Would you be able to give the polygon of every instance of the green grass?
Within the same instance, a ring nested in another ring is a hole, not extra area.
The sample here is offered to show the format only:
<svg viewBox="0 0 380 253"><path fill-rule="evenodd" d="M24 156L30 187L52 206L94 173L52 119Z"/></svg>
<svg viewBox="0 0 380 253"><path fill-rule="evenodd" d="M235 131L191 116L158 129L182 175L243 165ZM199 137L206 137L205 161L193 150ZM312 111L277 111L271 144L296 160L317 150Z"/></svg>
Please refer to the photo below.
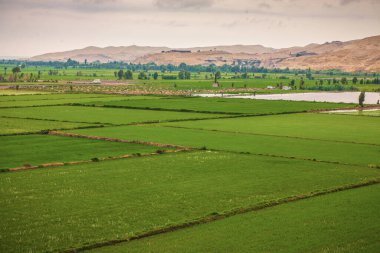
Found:
<svg viewBox="0 0 380 253"><path fill-rule="evenodd" d="M47 107L12 108L0 109L0 116L5 116L25 118L32 118L64 121L75 122L79 122L111 124L126 124L144 122L188 119L209 118L213 118L226 115L195 113L169 112L165 111L140 110L136 109L107 108L95 107L69 106L49 106Z"/></svg>
<svg viewBox="0 0 380 253"><path fill-rule="evenodd" d="M178 231L118 245L96 249L91 251L95 253L122 252L176 252L187 253L194 252L198 253L207 252L239 252L243 253L276 252L280 253L303 252L347 252L364 253L377 252L380 247L379 235L380 231L380 200L380 185L376 185L367 187L346 191L286 204L267 209L235 216L222 220Z"/></svg>
<svg viewBox="0 0 380 253"><path fill-rule="evenodd" d="M29 119L7 118L0 117L0 123L1 121L0 130L0 135L9 134L18 134L23 133L38 132L46 130L57 130L70 129L82 127L87 127L96 126L95 124L81 123L61 122L51 121L35 120Z"/></svg>
<svg viewBox="0 0 380 253"><path fill-rule="evenodd" d="M196 122L183 122L171 123L168 125L202 129L229 131L236 132L297 137L316 139L376 144L380 145L380 118L372 117L356 117L348 115L339 115L316 113L306 113L304 114L297 114L281 115L258 117L249 117L229 119L211 120L207 120Z"/></svg>
<svg viewBox="0 0 380 253"><path fill-rule="evenodd" d="M89 160L93 158L105 158L111 156L118 156L126 154L145 153L150 153L162 148L144 145L127 143L103 141L69 137L46 135L27 135L23 136L4 136L0 137L0 141L2 144L0 147L1 158L0 156L0 169L22 166L26 164L34 166L46 163L78 161Z"/></svg>
<svg viewBox="0 0 380 253"><path fill-rule="evenodd" d="M40 170L0 174L0 211L3 215L0 230L0 252L36 252L56 250L82 246L86 244L121 238L160 227L188 221L217 212L221 213L235 208L246 207L286 197L334 188L345 185L364 182L379 178L380 170L336 165L258 156L208 152L192 152L194 153L171 154L152 157L134 158Z"/></svg>
<svg viewBox="0 0 380 253"><path fill-rule="evenodd" d="M103 106L110 106L144 108L162 109L173 110L186 110L190 111L213 112L233 113L244 114L271 114L291 112L302 112L310 110L327 109L349 107L353 105L334 103L299 102L289 101L271 101L261 100L239 99L211 98L197 98L192 98L165 99L153 100L142 100L98 101L90 102L86 104L91 104Z"/></svg>
<svg viewBox="0 0 380 253"><path fill-rule="evenodd" d="M191 129L165 127L161 124L155 125L137 126L113 127L94 129L69 130L66 132L72 132L87 135L101 136L131 140L139 140L150 141L169 144L174 144L198 148L206 147L212 149L240 152L249 152L253 153L310 159L335 162L366 165L371 164L380 165L380 146L329 141L312 140L271 136L220 132ZM200 126L204 121L199 121Z"/></svg>

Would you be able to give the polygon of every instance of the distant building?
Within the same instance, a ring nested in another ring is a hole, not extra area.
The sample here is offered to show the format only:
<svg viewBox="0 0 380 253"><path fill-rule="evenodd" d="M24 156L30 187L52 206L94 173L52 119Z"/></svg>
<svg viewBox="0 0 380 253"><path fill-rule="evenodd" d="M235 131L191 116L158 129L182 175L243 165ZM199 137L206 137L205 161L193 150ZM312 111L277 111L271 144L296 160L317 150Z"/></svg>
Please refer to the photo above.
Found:
<svg viewBox="0 0 380 253"><path fill-rule="evenodd" d="M166 51L162 51L162 53L191 53L191 50L174 49L172 50Z"/></svg>
<svg viewBox="0 0 380 253"><path fill-rule="evenodd" d="M288 86L284 86L283 85L282 90L291 90L292 88Z"/></svg>
<svg viewBox="0 0 380 253"><path fill-rule="evenodd" d="M268 86L265 88L270 89L271 89L271 90L275 88L272 86Z"/></svg>

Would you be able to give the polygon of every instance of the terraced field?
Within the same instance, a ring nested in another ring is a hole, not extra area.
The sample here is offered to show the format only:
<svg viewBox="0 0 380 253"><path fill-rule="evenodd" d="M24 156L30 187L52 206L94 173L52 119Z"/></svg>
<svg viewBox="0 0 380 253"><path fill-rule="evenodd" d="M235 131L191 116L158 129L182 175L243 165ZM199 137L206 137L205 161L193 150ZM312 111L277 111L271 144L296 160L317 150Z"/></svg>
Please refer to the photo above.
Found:
<svg viewBox="0 0 380 253"><path fill-rule="evenodd" d="M323 114L310 111L348 107L340 104L252 100L110 95L100 94L43 94L43 95L0 96L1 135L0 182L0 212L4 214L0 228L0 252L213 252L375 252L379 248L380 220L378 200L380 193L380 117ZM9 169L19 167L19 171Z"/></svg>

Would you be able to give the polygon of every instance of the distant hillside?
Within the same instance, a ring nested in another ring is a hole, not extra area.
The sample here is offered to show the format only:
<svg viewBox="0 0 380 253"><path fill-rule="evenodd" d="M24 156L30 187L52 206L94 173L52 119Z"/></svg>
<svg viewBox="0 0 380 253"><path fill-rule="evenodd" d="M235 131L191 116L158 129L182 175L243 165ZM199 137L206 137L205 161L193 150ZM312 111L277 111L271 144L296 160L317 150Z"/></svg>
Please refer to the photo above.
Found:
<svg viewBox="0 0 380 253"><path fill-rule="evenodd" d="M336 42L319 45L307 50L318 54L312 56L296 57L287 58L275 65L279 67L300 68L325 69L340 69L346 71L357 71L380 72L380 36L371 37L360 40L351 41L342 43Z"/></svg>
<svg viewBox="0 0 380 253"><path fill-rule="evenodd" d="M258 67L277 68L293 68L301 69L310 68L318 70L333 69L339 69L343 71L357 71L380 72L380 35L363 39L345 42L335 41L322 44L312 44L302 47L295 47L280 49L275 49L266 47L259 45L242 45L199 47L173 50L167 47L147 47L135 46L98 48L100 47L90 47L70 51L44 54L30 58L30 60L51 61L65 61L69 58L82 62L86 59L90 62L97 61L103 62L116 61L120 61L138 63L145 63L154 62L157 64L172 64L177 65L184 63L191 65L199 64L204 65L214 64L219 66L225 64L253 65Z"/></svg>
<svg viewBox="0 0 380 253"><path fill-rule="evenodd" d="M30 60L39 61L65 61L70 58L80 62L84 62L86 58L88 62L100 61L101 62L118 61L122 61L129 62L133 61L137 58L148 54L157 53L170 49L166 47L146 47L131 45L133 46L108 47L102 48L93 46L69 51L50 53L45 54L36 56L30 58Z"/></svg>

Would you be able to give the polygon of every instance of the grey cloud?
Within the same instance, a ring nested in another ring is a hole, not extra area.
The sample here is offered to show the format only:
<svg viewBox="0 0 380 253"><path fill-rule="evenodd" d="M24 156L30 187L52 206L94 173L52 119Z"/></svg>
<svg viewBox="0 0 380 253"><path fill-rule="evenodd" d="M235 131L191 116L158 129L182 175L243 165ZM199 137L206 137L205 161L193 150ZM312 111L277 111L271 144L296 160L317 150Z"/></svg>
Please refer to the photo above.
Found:
<svg viewBox="0 0 380 253"><path fill-rule="evenodd" d="M347 5L351 3L360 2L360 0L341 0L340 3L342 5Z"/></svg>
<svg viewBox="0 0 380 253"><path fill-rule="evenodd" d="M36 9L51 10L64 10L80 12L105 12L116 11L114 12L122 11L144 9L137 4L134 4L130 2L121 0L77 0L55 1L31 0L28 1L20 0L4 1L0 0L0 8L12 10L32 10Z"/></svg>
<svg viewBox="0 0 380 253"><path fill-rule="evenodd" d="M165 9L198 9L206 7L210 7L214 4L214 0L156 0L155 4L158 8Z"/></svg>
<svg viewBox="0 0 380 253"><path fill-rule="evenodd" d="M380 4L380 1L378 0L340 0L340 5L345 6L343 5L348 5L352 3L364 3L366 2L374 5L376 4Z"/></svg>

